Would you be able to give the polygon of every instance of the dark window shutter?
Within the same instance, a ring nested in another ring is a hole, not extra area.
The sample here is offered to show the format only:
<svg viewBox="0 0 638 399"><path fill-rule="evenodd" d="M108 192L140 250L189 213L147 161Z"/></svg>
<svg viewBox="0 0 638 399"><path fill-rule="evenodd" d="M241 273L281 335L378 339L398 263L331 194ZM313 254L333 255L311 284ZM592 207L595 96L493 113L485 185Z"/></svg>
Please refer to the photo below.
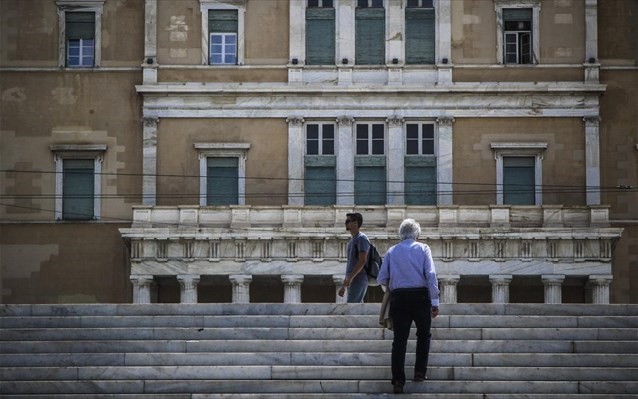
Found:
<svg viewBox="0 0 638 399"><path fill-rule="evenodd" d="M436 173L436 166L418 166L406 166L404 179L405 183L405 205L436 205L437 201L436 194L437 194L436 187L437 178Z"/></svg>
<svg viewBox="0 0 638 399"><path fill-rule="evenodd" d="M74 220L82 220L93 219L94 215L94 159L71 159L63 161L63 219Z"/></svg>
<svg viewBox="0 0 638 399"><path fill-rule="evenodd" d="M207 205L233 205L238 204L238 177L239 173L238 158L234 157L209 157L207 160Z"/></svg>
<svg viewBox="0 0 638 399"><path fill-rule="evenodd" d="M355 47L355 62L359 65L381 65L385 63L385 11L381 8L356 8Z"/></svg>
<svg viewBox="0 0 638 399"><path fill-rule="evenodd" d="M509 205L535 205L535 158L531 157L503 157L503 203Z"/></svg>
<svg viewBox="0 0 638 399"><path fill-rule="evenodd" d="M335 64L335 10L332 8L311 8L306 10L306 64L311 65L330 65Z"/></svg>
<svg viewBox="0 0 638 399"><path fill-rule="evenodd" d="M386 171L385 166L355 166L355 196L354 201L356 205L384 205L386 202Z"/></svg>
<svg viewBox="0 0 638 399"><path fill-rule="evenodd" d="M406 38L405 42L406 60L406 64L434 64L435 60L435 14L434 9L409 8L405 10L406 20Z"/></svg>
<svg viewBox="0 0 638 399"><path fill-rule="evenodd" d="M305 187L305 205L332 205L336 204L336 170L334 166L306 166L305 171L304 185Z"/></svg>
<svg viewBox="0 0 638 399"><path fill-rule="evenodd" d="M95 35L95 12L65 12L65 27L67 39L93 39Z"/></svg>
<svg viewBox="0 0 638 399"><path fill-rule="evenodd" d="M532 8L507 8L503 10L503 22L514 21L528 21L532 19Z"/></svg>
<svg viewBox="0 0 638 399"><path fill-rule="evenodd" d="M238 27L238 14L237 10L209 10L209 33L215 32L216 33L237 33Z"/></svg>

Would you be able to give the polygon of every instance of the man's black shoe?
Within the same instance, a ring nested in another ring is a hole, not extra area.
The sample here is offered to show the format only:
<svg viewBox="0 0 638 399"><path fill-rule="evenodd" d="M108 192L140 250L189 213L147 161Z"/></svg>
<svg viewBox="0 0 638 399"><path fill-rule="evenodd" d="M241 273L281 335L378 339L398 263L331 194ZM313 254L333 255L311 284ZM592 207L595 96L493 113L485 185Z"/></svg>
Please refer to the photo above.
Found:
<svg viewBox="0 0 638 399"><path fill-rule="evenodd" d="M393 393L398 394L400 394L404 392L403 389L404 384L400 382L396 382L394 383L393 384Z"/></svg>
<svg viewBox="0 0 638 399"><path fill-rule="evenodd" d="M424 380L428 378L425 375L425 374L419 372L415 372L413 380L415 382L421 382L426 381Z"/></svg>

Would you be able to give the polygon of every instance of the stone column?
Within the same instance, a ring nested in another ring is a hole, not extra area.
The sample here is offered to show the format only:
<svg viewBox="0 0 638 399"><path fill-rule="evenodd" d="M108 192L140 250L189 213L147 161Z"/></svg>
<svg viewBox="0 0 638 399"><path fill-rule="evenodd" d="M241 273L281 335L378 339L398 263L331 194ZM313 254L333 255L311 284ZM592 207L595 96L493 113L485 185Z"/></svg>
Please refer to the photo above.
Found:
<svg viewBox="0 0 638 399"><path fill-rule="evenodd" d="M338 130L336 140L336 168L337 186L336 205L354 205L354 182L353 178L354 174L354 158L353 128L355 119L347 116L337 118Z"/></svg>
<svg viewBox="0 0 638 399"><path fill-rule="evenodd" d="M229 279L233 285L232 292L232 303L250 303L250 292L249 287L252 280L252 275L229 275Z"/></svg>
<svg viewBox="0 0 638 399"><path fill-rule="evenodd" d="M509 285L512 280L512 275L490 275L489 280L492 285L492 303L509 303Z"/></svg>
<svg viewBox="0 0 638 399"><path fill-rule="evenodd" d="M304 186L303 182L304 172L304 162L305 146L303 126L304 120L302 117L290 117L285 120L288 124L288 205L304 205Z"/></svg>
<svg viewBox="0 0 638 399"><path fill-rule="evenodd" d="M457 304L457 285L460 279L460 275L446 275L444 276L439 276L440 294L440 302L448 304Z"/></svg>
<svg viewBox="0 0 638 399"><path fill-rule="evenodd" d="M591 302L595 304L610 304L610 285L613 279L613 275L589 275L588 285L591 289Z"/></svg>
<svg viewBox="0 0 638 399"><path fill-rule="evenodd" d="M585 0L585 57L585 81L599 83L599 76L600 64L598 60L598 29L597 0Z"/></svg>
<svg viewBox="0 0 638 399"><path fill-rule="evenodd" d="M438 130L438 143L437 166L437 200L439 206L453 205L453 197L452 193L453 189L453 163L452 159L453 139L453 128L454 118L450 117L442 117L437 118Z"/></svg>
<svg viewBox="0 0 638 399"><path fill-rule="evenodd" d="M157 167L157 133L159 118L153 117L145 117L142 119L143 123L143 204L152 206L156 205Z"/></svg>
<svg viewBox="0 0 638 399"><path fill-rule="evenodd" d="M542 275L541 277L544 285L545 299L545 304L558 304L562 303L562 284L565 278L565 275Z"/></svg>
<svg viewBox="0 0 638 399"><path fill-rule="evenodd" d="M133 304L147 304L151 303L151 293L150 288L153 281L153 275L132 275L130 279L133 285Z"/></svg>
<svg viewBox="0 0 638 399"><path fill-rule="evenodd" d="M451 0L439 0L438 7L435 9L438 14L436 19L438 23L437 30L437 43L438 47L436 64L437 68L437 84L451 84L453 80L452 75L451 43L452 39L451 6ZM447 62L443 63L445 59Z"/></svg>
<svg viewBox="0 0 638 399"><path fill-rule="evenodd" d="M345 277L344 275L333 275L333 279L335 286L335 302L338 303L346 303L347 301L347 290L345 295L341 298L338 294L339 289L340 290L343 285Z"/></svg>
<svg viewBox="0 0 638 399"><path fill-rule="evenodd" d="M387 205L403 205L405 201L404 167L405 143L403 131L403 125L404 119L396 114L386 119L388 126L388 143L387 168L388 184Z"/></svg>
<svg viewBox="0 0 638 399"><path fill-rule="evenodd" d="M189 304L198 303L197 288L198 284L200 280L200 276L196 275L177 275L177 279L179 283L180 287L180 303Z"/></svg>
<svg viewBox="0 0 638 399"><path fill-rule="evenodd" d="M301 286L304 279L304 275L281 275L281 279L284 284L284 303L301 303Z"/></svg>
<svg viewBox="0 0 638 399"><path fill-rule="evenodd" d="M142 63L143 75L143 84L157 84L157 4L157 0L145 0L145 36L144 59Z"/></svg>
<svg viewBox="0 0 638 399"><path fill-rule="evenodd" d="M585 125L585 147L587 150L585 154L586 172L586 199L587 205L600 205L601 201L600 190L600 166L599 125L600 119L596 116L594 117L587 117L583 118Z"/></svg>

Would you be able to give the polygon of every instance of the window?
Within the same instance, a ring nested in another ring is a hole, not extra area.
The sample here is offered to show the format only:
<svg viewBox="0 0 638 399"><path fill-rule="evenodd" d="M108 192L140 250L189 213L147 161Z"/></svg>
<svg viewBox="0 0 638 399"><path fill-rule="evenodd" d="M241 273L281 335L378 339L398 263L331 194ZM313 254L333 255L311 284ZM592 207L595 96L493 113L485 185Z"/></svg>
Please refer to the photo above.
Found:
<svg viewBox="0 0 638 399"><path fill-rule="evenodd" d="M519 9L503 9L504 37L504 64L530 64L532 60L531 32L532 26L532 8L521 8Z"/></svg>
<svg viewBox="0 0 638 399"><path fill-rule="evenodd" d="M107 145L51 145L51 149L54 153L54 159L56 166L56 198L55 202L56 212L56 220L96 220L100 218L101 176L102 164Z"/></svg>
<svg viewBox="0 0 638 399"><path fill-rule="evenodd" d="M437 205L437 171L436 164L437 160L435 154L435 136L433 123L406 123L406 155L404 161L404 181L405 205Z"/></svg>
<svg viewBox="0 0 638 399"><path fill-rule="evenodd" d="M195 143L195 148L199 151L200 167L200 205L245 205L245 169L246 153L251 145L246 143Z"/></svg>
<svg viewBox="0 0 638 399"><path fill-rule="evenodd" d="M497 190L497 205L542 205L542 162L544 150L548 147L546 143L492 143L491 147L495 150Z"/></svg>
<svg viewBox="0 0 638 399"><path fill-rule="evenodd" d="M232 4L221 0L199 0L202 19L202 25L204 32L202 36L202 63L206 65L243 65L244 59L244 17L246 0L237 0L232 2Z"/></svg>
<svg viewBox="0 0 638 399"><path fill-rule="evenodd" d="M334 205L336 202L336 167L335 144L335 125L332 123L311 123L306 125L306 150L304 178L304 201L305 205Z"/></svg>
<svg viewBox="0 0 638 399"><path fill-rule="evenodd" d="M358 205L384 205L386 201L387 186L386 171L385 144L385 125L380 123L356 123L356 143L354 195L354 203Z"/></svg>
<svg viewBox="0 0 638 399"><path fill-rule="evenodd" d="M237 40L238 12L235 10L209 10L209 17L210 55L210 64L228 64L235 65L237 62Z"/></svg>
<svg viewBox="0 0 638 399"><path fill-rule="evenodd" d="M355 62L359 65L380 65L385 64L385 13L382 0L358 0L355 12Z"/></svg>
<svg viewBox="0 0 638 399"><path fill-rule="evenodd" d="M432 0L409 0L405 12L405 55L407 64L434 64L435 60L435 14Z"/></svg>
<svg viewBox="0 0 638 399"><path fill-rule="evenodd" d="M58 7L60 39L59 58L59 66L73 68L92 68L100 65L101 61L101 16L103 12L104 0L87 0L80 3L70 0L57 0Z"/></svg>
<svg viewBox="0 0 638 399"><path fill-rule="evenodd" d="M333 7L333 0L308 0L308 6L306 10L306 64L311 65L334 65L335 61L335 10Z"/></svg>
<svg viewBox="0 0 638 399"><path fill-rule="evenodd" d="M499 63L511 65L516 65L537 64L539 52L539 38L540 0L495 0L495 5L497 20L497 59Z"/></svg>

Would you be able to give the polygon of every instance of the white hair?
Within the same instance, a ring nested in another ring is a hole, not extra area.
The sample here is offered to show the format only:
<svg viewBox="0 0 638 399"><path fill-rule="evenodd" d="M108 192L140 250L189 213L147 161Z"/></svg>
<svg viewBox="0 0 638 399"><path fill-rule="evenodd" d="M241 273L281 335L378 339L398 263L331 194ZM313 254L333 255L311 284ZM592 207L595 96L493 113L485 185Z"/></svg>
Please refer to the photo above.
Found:
<svg viewBox="0 0 638 399"><path fill-rule="evenodd" d="M409 218L404 220L401 224L399 229L399 233L401 240L412 239L416 240L419 236L421 232L420 224L413 219Z"/></svg>

